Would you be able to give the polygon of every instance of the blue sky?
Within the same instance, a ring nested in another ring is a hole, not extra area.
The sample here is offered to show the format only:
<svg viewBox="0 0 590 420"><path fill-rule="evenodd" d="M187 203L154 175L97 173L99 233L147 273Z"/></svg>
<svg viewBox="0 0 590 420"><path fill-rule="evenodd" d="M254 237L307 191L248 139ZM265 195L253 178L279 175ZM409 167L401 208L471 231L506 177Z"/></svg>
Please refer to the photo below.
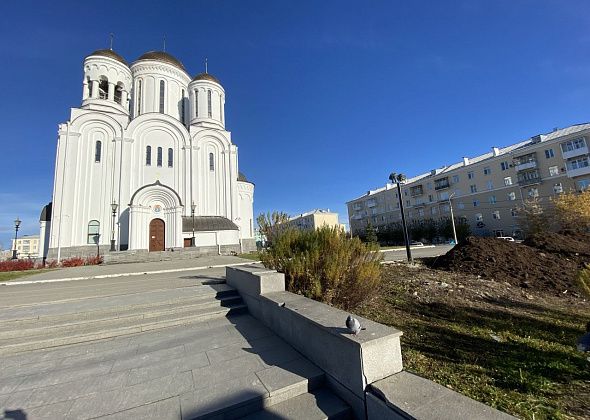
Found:
<svg viewBox="0 0 590 420"><path fill-rule="evenodd" d="M590 121L590 2L561 0L461 1L245 1L37 1L0 1L0 76L3 82L0 98L0 167L4 176L0 193L0 244L9 248L15 216L23 219L22 234L38 233L38 212L51 198L58 123L67 120L70 108L81 104L83 57L96 49L108 47L109 33L115 32L114 49L131 62L147 50L161 49L164 34L167 38L167 51L179 58L193 75L203 70L203 59L208 56L210 72L221 80L227 93L226 121L240 152L240 169L256 183L255 213L276 209L295 213L317 208L330 208L346 219L345 202L385 183L392 170L412 176L487 151L493 146L505 146L554 128Z"/></svg>

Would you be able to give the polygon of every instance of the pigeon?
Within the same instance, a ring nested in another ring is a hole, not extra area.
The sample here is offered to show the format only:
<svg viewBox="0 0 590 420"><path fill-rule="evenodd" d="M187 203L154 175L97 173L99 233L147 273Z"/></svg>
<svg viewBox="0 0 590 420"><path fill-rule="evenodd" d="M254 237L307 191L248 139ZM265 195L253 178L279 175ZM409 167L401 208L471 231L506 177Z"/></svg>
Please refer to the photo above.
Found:
<svg viewBox="0 0 590 420"><path fill-rule="evenodd" d="M349 315L346 320L346 326L350 332L351 333L355 335L357 335L361 330L361 326L359 320Z"/></svg>
<svg viewBox="0 0 590 420"><path fill-rule="evenodd" d="M590 322L588 322L586 326L586 334L585 334L578 338L577 343L577 347L578 351L583 352L590 352Z"/></svg>

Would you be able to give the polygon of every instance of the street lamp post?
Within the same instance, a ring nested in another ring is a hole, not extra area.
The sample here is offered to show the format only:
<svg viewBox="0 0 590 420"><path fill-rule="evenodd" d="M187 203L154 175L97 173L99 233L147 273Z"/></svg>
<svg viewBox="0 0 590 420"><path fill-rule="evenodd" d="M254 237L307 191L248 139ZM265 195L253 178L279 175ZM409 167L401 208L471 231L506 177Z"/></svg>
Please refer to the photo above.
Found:
<svg viewBox="0 0 590 420"><path fill-rule="evenodd" d="M449 200L451 219L453 232L455 245L459 244L458 243L458 242L455 223L454 218L453 208L451 200L455 194L454 192L449 196Z"/></svg>
<svg viewBox="0 0 590 420"><path fill-rule="evenodd" d="M17 258L17 244L18 232L21 222L22 221L17 218L14 222L15 226L15 233L14 246L12 258L14 260L18 259Z"/></svg>
<svg viewBox="0 0 590 420"><path fill-rule="evenodd" d="M413 263L413 259L411 253L410 244L406 221L405 216L402 194L401 189L401 184L405 182L406 178L405 175L392 172L389 177L392 183L397 185L398 196L400 208L402 219L403 231L405 243L408 262Z"/></svg>
<svg viewBox="0 0 590 420"><path fill-rule="evenodd" d="M118 204L113 200L112 205L111 203L112 215L112 229L111 244L110 251L116 251L115 242L115 229L116 217L116 213L118 206Z"/></svg>
<svg viewBox="0 0 590 420"><path fill-rule="evenodd" d="M191 207L192 227L191 247L195 247L196 246L195 239L195 218L196 204L193 202L192 201Z"/></svg>
<svg viewBox="0 0 590 420"><path fill-rule="evenodd" d="M97 259L101 258L100 257L100 233L96 233L98 234L94 235L94 240L97 246Z"/></svg>

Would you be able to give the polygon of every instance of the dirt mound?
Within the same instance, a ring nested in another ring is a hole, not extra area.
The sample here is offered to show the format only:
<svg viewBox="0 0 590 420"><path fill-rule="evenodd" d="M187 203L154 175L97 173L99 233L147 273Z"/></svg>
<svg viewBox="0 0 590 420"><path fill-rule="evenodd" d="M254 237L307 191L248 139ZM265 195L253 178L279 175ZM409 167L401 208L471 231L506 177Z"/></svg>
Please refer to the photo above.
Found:
<svg viewBox="0 0 590 420"><path fill-rule="evenodd" d="M517 286L534 288L538 290L557 291L576 290L576 275L585 262L590 260L587 256L589 244L582 255L575 256L575 252L566 247L560 251L557 244L566 244L567 239L559 238L563 235L556 234L549 241L545 241L540 238L535 239L532 243L538 244L539 248L531 246L489 237L469 237L465 242L460 244L444 255L435 260L432 264L433 268L462 272L478 275L483 278L506 282Z"/></svg>
<svg viewBox="0 0 590 420"><path fill-rule="evenodd" d="M568 234L562 234L550 232L549 233L537 234L528 237L523 243L528 246L552 253L570 256L590 256L590 235L586 234L576 234L572 233Z"/></svg>

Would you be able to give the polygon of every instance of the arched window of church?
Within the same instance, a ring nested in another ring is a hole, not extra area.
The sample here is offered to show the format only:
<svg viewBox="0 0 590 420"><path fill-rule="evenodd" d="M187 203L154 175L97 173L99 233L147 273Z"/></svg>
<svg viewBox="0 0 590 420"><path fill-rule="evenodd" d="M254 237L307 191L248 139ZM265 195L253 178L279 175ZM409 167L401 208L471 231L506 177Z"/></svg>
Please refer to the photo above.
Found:
<svg viewBox="0 0 590 420"><path fill-rule="evenodd" d="M138 90L137 95L137 115L140 115L142 111L142 80L138 80L137 89Z"/></svg>
<svg viewBox="0 0 590 420"><path fill-rule="evenodd" d="M172 148L168 148L168 167L173 167L173 150Z"/></svg>
<svg viewBox="0 0 590 420"><path fill-rule="evenodd" d="M194 93L195 97L195 117L197 118L199 116L198 113L199 104L198 97L198 89L195 89Z"/></svg>
<svg viewBox="0 0 590 420"><path fill-rule="evenodd" d="M212 94L211 90L208 90L208 117L211 118L212 116Z"/></svg>
<svg viewBox="0 0 590 420"><path fill-rule="evenodd" d="M95 148L95 162L97 163L101 161L102 143L101 141L96 141Z"/></svg>
<svg viewBox="0 0 590 420"><path fill-rule="evenodd" d="M164 107L165 87L165 83L162 79L160 82L159 102L159 111L160 113L164 113Z"/></svg>
<svg viewBox="0 0 590 420"><path fill-rule="evenodd" d="M162 166L162 147L158 147L157 150L157 166L160 167Z"/></svg>
<svg viewBox="0 0 590 420"><path fill-rule="evenodd" d="M99 99L107 99L108 97L108 81L104 78L99 81Z"/></svg>
<svg viewBox="0 0 590 420"><path fill-rule="evenodd" d="M123 89L121 85L119 84L118 83L115 87L114 96L115 103L122 104L122 93Z"/></svg>
<svg viewBox="0 0 590 420"><path fill-rule="evenodd" d="M97 220L93 220L89 222L88 226L87 243L90 244L97 244L99 240L100 234L99 235L100 228L100 224Z"/></svg>
<svg viewBox="0 0 590 420"><path fill-rule="evenodd" d="M181 91L181 121L184 125L185 121L185 101L186 103L185 96L185 91L183 88Z"/></svg>
<svg viewBox="0 0 590 420"><path fill-rule="evenodd" d="M88 98L91 98L92 96L92 82L88 76L87 81L87 94Z"/></svg>
<svg viewBox="0 0 590 420"><path fill-rule="evenodd" d="M209 153L209 163L210 171L214 171L215 169L214 155L213 153Z"/></svg>
<svg viewBox="0 0 590 420"><path fill-rule="evenodd" d="M146 164L147 166L151 166L151 146L147 146L146 149Z"/></svg>

